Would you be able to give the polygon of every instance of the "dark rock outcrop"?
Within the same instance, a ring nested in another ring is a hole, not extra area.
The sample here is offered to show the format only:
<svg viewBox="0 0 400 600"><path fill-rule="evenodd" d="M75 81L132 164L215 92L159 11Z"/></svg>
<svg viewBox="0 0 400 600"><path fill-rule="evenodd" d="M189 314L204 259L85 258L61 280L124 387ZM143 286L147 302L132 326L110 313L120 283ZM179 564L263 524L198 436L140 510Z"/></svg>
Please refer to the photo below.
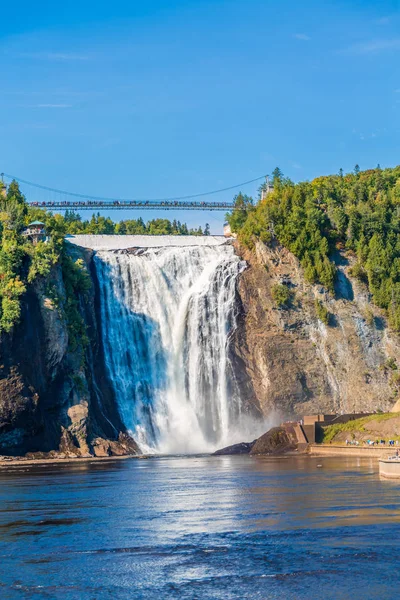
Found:
<svg viewBox="0 0 400 600"><path fill-rule="evenodd" d="M252 448L256 442L256 439L252 442L243 442L232 445L221 449L217 451L213 454L217 456L220 455L236 455L249 454Z"/></svg>
<svg viewBox="0 0 400 600"><path fill-rule="evenodd" d="M278 455L297 450L297 446L292 437L284 427L274 427L257 439L251 449L250 454L253 455Z"/></svg>

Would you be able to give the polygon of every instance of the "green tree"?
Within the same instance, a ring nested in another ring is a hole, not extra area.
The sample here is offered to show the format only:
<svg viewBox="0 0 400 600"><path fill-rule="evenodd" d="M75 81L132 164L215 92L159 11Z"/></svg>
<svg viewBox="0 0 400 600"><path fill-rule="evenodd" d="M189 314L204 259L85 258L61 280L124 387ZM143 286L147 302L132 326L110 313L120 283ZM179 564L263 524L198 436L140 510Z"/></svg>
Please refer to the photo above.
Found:
<svg viewBox="0 0 400 600"><path fill-rule="evenodd" d="M246 221L247 218L253 209L253 205L254 203L252 198L240 192L240 193L235 196L233 202L234 208L232 213L227 214L227 220L233 232L239 231Z"/></svg>
<svg viewBox="0 0 400 600"><path fill-rule="evenodd" d="M283 174L279 167L277 167L273 170L272 175L272 183L274 188L280 185L283 181Z"/></svg>

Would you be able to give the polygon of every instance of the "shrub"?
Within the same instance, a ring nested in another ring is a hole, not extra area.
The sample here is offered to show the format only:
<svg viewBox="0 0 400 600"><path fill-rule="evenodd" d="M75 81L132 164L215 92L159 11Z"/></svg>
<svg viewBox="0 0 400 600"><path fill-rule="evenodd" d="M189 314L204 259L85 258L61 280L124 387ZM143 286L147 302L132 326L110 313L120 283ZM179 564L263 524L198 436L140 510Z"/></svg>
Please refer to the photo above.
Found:
<svg viewBox="0 0 400 600"><path fill-rule="evenodd" d="M400 374L398 371L394 371L391 375L391 382L394 386L399 387L400 385Z"/></svg>
<svg viewBox="0 0 400 600"><path fill-rule="evenodd" d="M364 312L364 317L367 324L371 327L374 325L374 314L370 307L367 307Z"/></svg>
<svg viewBox="0 0 400 600"><path fill-rule="evenodd" d="M290 304L293 298L293 294L286 285L278 284L274 284L271 289L272 298L276 304L280 308L287 308Z"/></svg>
<svg viewBox="0 0 400 600"><path fill-rule="evenodd" d="M317 299L315 299L315 307L317 318L326 325L329 325L330 318L330 314L325 306L322 302Z"/></svg>
<svg viewBox="0 0 400 600"><path fill-rule="evenodd" d="M397 363L395 359L393 357L389 357L386 362L385 365L387 369L394 370L394 371L398 369Z"/></svg>

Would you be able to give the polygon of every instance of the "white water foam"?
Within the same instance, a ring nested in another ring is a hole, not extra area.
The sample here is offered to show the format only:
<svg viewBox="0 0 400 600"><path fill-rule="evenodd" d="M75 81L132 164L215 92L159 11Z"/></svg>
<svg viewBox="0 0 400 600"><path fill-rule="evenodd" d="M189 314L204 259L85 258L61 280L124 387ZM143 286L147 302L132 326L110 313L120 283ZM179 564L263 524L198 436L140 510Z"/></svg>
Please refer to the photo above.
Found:
<svg viewBox="0 0 400 600"><path fill-rule="evenodd" d="M231 246L146 249L137 254L101 251L94 256L99 285L103 343L107 371L115 392L121 417L125 425L132 433L143 450L170 453L187 453L211 451L240 439L241 403L231 372L229 357L229 334L235 326L236 308L236 282L238 275L246 266L235 254Z"/></svg>

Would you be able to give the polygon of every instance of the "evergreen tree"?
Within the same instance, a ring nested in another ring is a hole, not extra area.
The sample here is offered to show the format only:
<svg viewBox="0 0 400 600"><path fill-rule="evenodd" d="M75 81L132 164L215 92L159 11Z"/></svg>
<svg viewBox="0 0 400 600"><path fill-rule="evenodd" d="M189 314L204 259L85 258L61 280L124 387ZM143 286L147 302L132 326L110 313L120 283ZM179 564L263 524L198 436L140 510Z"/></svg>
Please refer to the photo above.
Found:
<svg viewBox="0 0 400 600"><path fill-rule="evenodd" d="M272 175L272 183L274 187L275 187L280 184L283 180L283 174L279 167L277 167L273 170Z"/></svg>
<svg viewBox="0 0 400 600"><path fill-rule="evenodd" d="M320 283L333 293L336 273L336 268L332 258L336 249L350 250L356 260L351 270L352 275L367 284L375 304L386 310L391 326L400 332L400 167L389 169L379 168L361 172L357 164L353 173L345 175L339 170L339 176L319 177L312 181L295 184L279 176L280 182L264 201L244 212L240 205L229 217L229 222L241 242L251 247L257 239L269 243L276 240L287 248L299 258L307 280L313 283Z"/></svg>

